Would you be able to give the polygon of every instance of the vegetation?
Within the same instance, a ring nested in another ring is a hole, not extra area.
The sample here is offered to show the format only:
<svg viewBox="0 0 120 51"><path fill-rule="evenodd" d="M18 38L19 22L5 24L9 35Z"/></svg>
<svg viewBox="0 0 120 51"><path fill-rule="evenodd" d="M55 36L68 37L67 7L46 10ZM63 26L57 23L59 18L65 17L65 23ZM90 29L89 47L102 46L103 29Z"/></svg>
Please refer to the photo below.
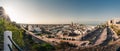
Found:
<svg viewBox="0 0 120 51"><path fill-rule="evenodd" d="M12 31L12 37L13 39L16 43L17 44L21 47L24 47L23 34L22 36L23 30L17 27L17 25L13 24L13 23L6 20L1 17L0 18L0 40L1 38L0 42L2 42L1 44L3 44L3 38L4 36L3 37L4 31L10 30L8 31ZM2 47L3 47L3 46L2 45Z"/></svg>
<svg viewBox="0 0 120 51"><path fill-rule="evenodd" d="M31 47L35 50L34 51L36 50L39 51L50 51L54 50L54 47L49 44L45 43L41 44L33 44L35 45Z"/></svg>
<svg viewBox="0 0 120 51"><path fill-rule="evenodd" d="M18 26L17 26L15 22L10 22L2 18L0 18L0 45L2 44L3 45L3 35L4 31L9 30L10 32L11 30L13 34L12 35L13 40L21 47L25 49L25 51L54 51L52 50L61 51L116 51L116 48L119 46L114 45L102 46L88 47L82 47L81 49L81 47L77 49L76 48L77 46L73 44L71 44L67 42L62 42L58 45L54 47L53 46L49 44L44 42L42 43L35 43L35 42L32 38L31 36L27 35L24 36L24 31ZM118 27L114 25L111 25L111 29L112 27L113 29L116 33L120 35L119 32L120 34L120 30L116 28ZM105 25L102 25L102 27L105 27ZM1 48L3 48L3 46L1 46L0 47ZM40 35L41 37L41 34Z"/></svg>
<svg viewBox="0 0 120 51"><path fill-rule="evenodd" d="M24 41L26 41L25 44L26 48L25 46L26 50L24 51L53 51L55 48L51 45L45 42L42 42L42 41L38 43L35 42L30 35L25 35L25 37Z"/></svg>
<svg viewBox="0 0 120 51"><path fill-rule="evenodd" d="M68 43L70 42L65 42L61 41L60 44L59 44L55 46L56 48L56 50L60 50L60 49L64 50L68 48L74 48L78 47L74 44Z"/></svg>
<svg viewBox="0 0 120 51"><path fill-rule="evenodd" d="M111 27L119 36L120 34L120 29L118 29L119 27L115 25L111 25Z"/></svg>
<svg viewBox="0 0 120 51"><path fill-rule="evenodd" d="M88 47L83 47L75 48L69 47L65 45L67 43L64 43L64 46L63 44L62 48L57 49L56 51L114 51L118 50L118 45L112 44L113 45L101 46Z"/></svg>
<svg viewBox="0 0 120 51"><path fill-rule="evenodd" d="M35 41L33 41L32 37L28 35L28 36L23 33L25 33L24 30L22 30L18 25L17 26L15 22L10 22L2 18L0 18L0 45L2 45L2 46L0 46L1 51L3 48L3 40L4 41L3 37L4 31L8 31L6 30L12 31L12 37L16 44L17 44L26 51L51 51L55 48L54 47L47 43L35 43ZM25 37L26 36L28 37Z"/></svg>
<svg viewBox="0 0 120 51"><path fill-rule="evenodd" d="M114 44L114 45L101 46L88 47L82 47L76 50L79 51L77 50L82 51L117 51L115 50L119 47L118 46Z"/></svg>

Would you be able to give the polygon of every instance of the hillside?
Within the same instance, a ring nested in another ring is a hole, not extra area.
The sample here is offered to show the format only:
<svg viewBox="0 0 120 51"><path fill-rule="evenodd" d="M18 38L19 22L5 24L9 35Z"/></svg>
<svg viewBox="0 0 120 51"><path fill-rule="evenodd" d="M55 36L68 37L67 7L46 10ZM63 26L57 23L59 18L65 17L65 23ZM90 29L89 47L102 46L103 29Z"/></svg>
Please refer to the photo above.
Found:
<svg viewBox="0 0 120 51"><path fill-rule="evenodd" d="M13 34L12 35L13 40L21 47L25 46L24 45L24 42L22 38L23 38L23 34L22 36L23 30L19 28L18 27L15 22L11 22L10 18L9 17L5 12L4 8L2 7L0 7L0 51L3 50L3 44L4 38L3 40L4 35L3 37L4 31L8 30L11 31L12 31Z"/></svg>

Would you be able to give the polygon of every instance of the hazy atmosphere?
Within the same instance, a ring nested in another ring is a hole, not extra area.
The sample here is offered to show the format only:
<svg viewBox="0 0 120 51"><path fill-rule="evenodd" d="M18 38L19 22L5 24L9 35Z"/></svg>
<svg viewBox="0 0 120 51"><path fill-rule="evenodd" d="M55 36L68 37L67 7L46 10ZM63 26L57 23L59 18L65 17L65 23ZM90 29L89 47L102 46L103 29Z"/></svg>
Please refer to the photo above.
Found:
<svg viewBox="0 0 120 51"><path fill-rule="evenodd" d="M0 0L0 51L120 51L120 0Z"/></svg>
<svg viewBox="0 0 120 51"><path fill-rule="evenodd" d="M86 24L96 24L103 23L103 22L108 20L112 18L115 18L120 16L120 9L119 11L120 7L120 2L116 0L117 1L109 0L92 0L94 1L90 0L73 0L75 1L71 0L0 0L0 6L3 6L5 8L6 12L10 17L12 21L14 21L18 23L26 23L43 24L60 24L71 23L72 21L74 22Z"/></svg>

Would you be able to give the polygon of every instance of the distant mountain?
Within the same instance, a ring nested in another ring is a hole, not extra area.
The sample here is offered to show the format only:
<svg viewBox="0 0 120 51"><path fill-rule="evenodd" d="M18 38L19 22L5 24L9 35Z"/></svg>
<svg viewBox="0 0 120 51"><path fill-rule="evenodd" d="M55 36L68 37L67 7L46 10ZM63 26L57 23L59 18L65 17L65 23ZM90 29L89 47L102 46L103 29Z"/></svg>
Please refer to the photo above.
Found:
<svg viewBox="0 0 120 51"><path fill-rule="evenodd" d="M0 17L1 17L8 21L11 21L9 17L5 12L4 8L2 7L0 7Z"/></svg>

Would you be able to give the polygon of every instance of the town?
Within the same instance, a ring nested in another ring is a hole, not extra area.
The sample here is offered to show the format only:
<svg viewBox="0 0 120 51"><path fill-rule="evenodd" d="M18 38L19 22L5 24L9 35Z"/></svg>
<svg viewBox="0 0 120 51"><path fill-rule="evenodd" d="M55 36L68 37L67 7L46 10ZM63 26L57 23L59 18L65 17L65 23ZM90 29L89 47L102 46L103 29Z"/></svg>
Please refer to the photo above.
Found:
<svg viewBox="0 0 120 51"><path fill-rule="evenodd" d="M86 0L62 0L18 0L0 0L0 51L120 51L120 9L120 1L113 1L111 0L107 1L97 0L92 1Z"/></svg>
<svg viewBox="0 0 120 51"><path fill-rule="evenodd" d="M108 24L115 24L111 22L107 22L107 23L106 27L94 26L89 26L81 24L73 23L73 22L70 24L40 24L42 25L36 24L19 24L26 32L28 34L32 35L32 37L36 43L38 43L40 42L35 40L36 38L42 40L40 41L44 41L51 44L52 45L56 45L60 43L61 41L65 42L69 42L69 43L74 45L78 47L92 47L98 45L106 46L107 45L110 43L114 42L119 39L119 37Z"/></svg>

